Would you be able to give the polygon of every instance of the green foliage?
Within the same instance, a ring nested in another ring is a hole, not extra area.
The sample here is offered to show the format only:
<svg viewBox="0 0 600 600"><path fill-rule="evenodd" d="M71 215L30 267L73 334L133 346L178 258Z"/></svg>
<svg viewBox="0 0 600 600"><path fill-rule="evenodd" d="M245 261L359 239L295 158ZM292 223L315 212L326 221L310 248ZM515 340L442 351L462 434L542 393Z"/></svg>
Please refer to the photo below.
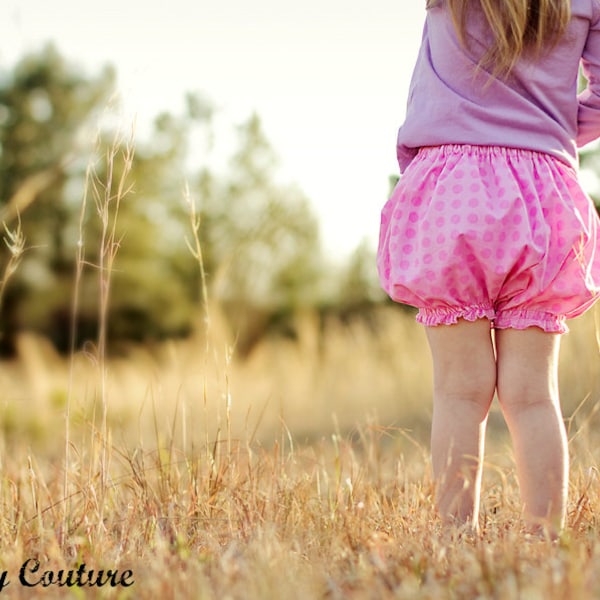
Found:
<svg viewBox="0 0 600 600"><path fill-rule="evenodd" d="M306 197L295 186L278 184L275 178L277 159L255 114L238 128L238 146L224 175L203 167L189 170L191 139L203 138L208 149L212 132L213 106L200 96L188 94L183 115L159 114L147 139L134 141L135 151L130 164L125 164L127 137L110 127L98 127L99 115L108 111L115 75L108 67L97 77L88 77L49 47L20 61L11 73L4 73L0 79L0 206L3 221L22 221L27 247L22 264L8 288L1 314L4 350L10 350L12 335L24 326L48 334L61 349L69 349L74 289L77 285L77 344L96 339L99 324L100 266L103 261L102 230L108 220L115 223L115 260L111 278L108 330L110 340L142 340L189 333L201 304L198 265L186 243L192 229L183 190L188 181L191 194L200 204L202 254L209 284L209 296L223 305L235 331L242 336L255 314L284 313L318 301L323 264L317 223ZM118 202L113 201L118 185L122 187Z"/></svg>
<svg viewBox="0 0 600 600"><path fill-rule="evenodd" d="M4 344L9 346L13 334L19 327L35 327L48 319L51 312L68 302L69 293L61 282L72 265L69 223L81 193L68 184L80 178L84 167L86 149L80 146L79 136L111 92L114 79L113 71L107 68L98 76L90 78L62 58L53 46L48 46L38 53L25 56L11 72L2 72L0 77L0 217L10 228L20 217L27 246L21 267L6 292L0 315ZM3 254L4 265L9 258Z"/></svg>
<svg viewBox="0 0 600 600"><path fill-rule="evenodd" d="M376 269L376 253L369 243L365 239L356 249L350 258L347 264L340 274L339 297L336 301L342 310L357 311L367 308L371 305L382 302L386 298L380 286Z"/></svg>
<svg viewBox="0 0 600 600"><path fill-rule="evenodd" d="M185 236L189 228L183 202L182 163L185 157L186 130L193 125L188 116L177 118L164 113L156 119L148 142L135 142L135 154L125 178L128 193L120 204L116 227L116 237L120 242L113 272L108 324L110 339L142 340L181 335L190 331L196 299L194 295L195 289L190 283L194 278L194 264L185 243ZM105 136L101 141L97 154L101 158L95 168L94 180L100 188L110 175L114 181L123 178L125 166L122 152L117 152L110 161L101 159L111 153L111 148L126 142ZM86 262L91 265L100 265L100 247L98 243L102 225L97 205L93 202L87 206L85 225ZM93 267L86 270L82 288L81 322L94 322L97 311L98 274Z"/></svg>
<svg viewBox="0 0 600 600"><path fill-rule="evenodd" d="M305 196L295 186L279 185L272 180L276 158L263 132L259 118L254 114L248 121L239 127L239 148L231 161L231 172L225 180L219 180L203 172L195 188L200 196L204 214L202 238L210 249L208 271L213 273L213 290L219 299L230 304L246 304L270 308L284 305L288 307L315 301L318 291L314 287L319 277L321 256L318 225Z"/></svg>
<svg viewBox="0 0 600 600"><path fill-rule="evenodd" d="M203 258L209 281L209 296L220 303L237 338L237 349L244 354L273 322L274 315L290 315L300 306L315 306L321 300L324 265L317 221L304 194L295 186L277 183L273 178L277 163L276 155L267 140L258 116L253 115L238 128L238 150L230 160L230 168L226 176L219 176L204 168L192 182L191 191L200 200L201 212L200 236L203 243Z"/></svg>

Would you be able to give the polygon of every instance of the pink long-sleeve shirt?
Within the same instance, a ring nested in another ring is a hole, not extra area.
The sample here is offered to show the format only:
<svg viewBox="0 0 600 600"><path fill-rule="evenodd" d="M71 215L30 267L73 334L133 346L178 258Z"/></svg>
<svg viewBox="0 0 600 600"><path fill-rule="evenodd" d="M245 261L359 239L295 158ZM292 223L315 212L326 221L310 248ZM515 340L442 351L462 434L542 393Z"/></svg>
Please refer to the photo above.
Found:
<svg viewBox="0 0 600 600"><path fill-rule="evenodd" d="M566 33L557 46L537 60L521 59L508 78L489 78L485 73L475 71L475 66L489 44L490 33L480 12L470 15L468 26L469 45L466 50L459 42L445 1L435 8L428 9L421 46L411 83L405 121L398 132L397 153L400 170L404 171L420 147L447 144L489 145L522 148L549 153L572 165L577 166L577 148L600 137L600 0L572 0L572 18ZM577 95L580 64L588 83L584 91Z"/></svg>

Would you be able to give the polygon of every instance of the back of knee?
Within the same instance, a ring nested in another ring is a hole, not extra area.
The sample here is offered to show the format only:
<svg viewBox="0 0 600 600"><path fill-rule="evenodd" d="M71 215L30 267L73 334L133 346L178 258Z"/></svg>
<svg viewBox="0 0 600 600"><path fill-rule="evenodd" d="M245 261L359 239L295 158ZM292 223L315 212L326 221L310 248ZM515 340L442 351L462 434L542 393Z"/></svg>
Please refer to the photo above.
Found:
<svg viewBox="0 0 600 600"><path fill-rule="evenodd" d="M497 388L498 399L504 413L513 414L517 414L532 407L551 406L558 404L558 389L550 382L534 375L528 378L511 377L498 375Z"/></svg>
<svg viewBox="0 0 600 600"><path fill-rule="evenodd" d="M449 402L468 402L472 404L479 405L486 412L493 399L496 386L496 374L494 369L479 369L468 372L458 372L449 374L443 378L435 381L435 391L436 397L445 399Z"/></svg>

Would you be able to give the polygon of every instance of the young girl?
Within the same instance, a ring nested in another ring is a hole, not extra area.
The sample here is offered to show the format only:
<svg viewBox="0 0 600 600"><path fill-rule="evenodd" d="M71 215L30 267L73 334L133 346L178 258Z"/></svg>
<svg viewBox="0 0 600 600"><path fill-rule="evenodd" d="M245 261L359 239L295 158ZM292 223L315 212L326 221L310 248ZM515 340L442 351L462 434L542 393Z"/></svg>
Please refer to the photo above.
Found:
<svg viewBox="0 0 600 600"><path fill-rule="evenodd" d="M428 0L424 37L411 85L406 120L399 132L397 150L402 177L382 213L378 266L382 286L394 300L419 307L417 320L425 325L434 365L434 397L431 447L437 506L443 521L477 527L485 430L492 397L497 394L512 440L527 529L555 534L564 526L568 480L568 449L558 396L557 371L560 334L567 331L565 320L581 314L600 297L600 220L577 180L577 147L600 137L600 0ZM588 81L586 89L577 96L579 65Z"/></svg>

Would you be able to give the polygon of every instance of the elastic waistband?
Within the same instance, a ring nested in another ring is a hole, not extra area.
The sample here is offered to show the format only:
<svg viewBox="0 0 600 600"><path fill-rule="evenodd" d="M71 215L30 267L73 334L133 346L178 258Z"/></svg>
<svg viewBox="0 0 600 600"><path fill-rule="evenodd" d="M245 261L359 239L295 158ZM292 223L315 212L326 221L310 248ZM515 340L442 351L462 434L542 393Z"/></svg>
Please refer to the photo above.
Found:
<svg viewBox="0 0 600 600"><path fill-rule="evenodd" d="M430 156L448 156L458 154L474 156L480 158L498 158L498 157L518 159L549 160L573 168L570 164L549 153L529 149L499 146L483 145L461 144L445 144L437 146L424 146L419 149L417 154L423 157Z"/></svg>

